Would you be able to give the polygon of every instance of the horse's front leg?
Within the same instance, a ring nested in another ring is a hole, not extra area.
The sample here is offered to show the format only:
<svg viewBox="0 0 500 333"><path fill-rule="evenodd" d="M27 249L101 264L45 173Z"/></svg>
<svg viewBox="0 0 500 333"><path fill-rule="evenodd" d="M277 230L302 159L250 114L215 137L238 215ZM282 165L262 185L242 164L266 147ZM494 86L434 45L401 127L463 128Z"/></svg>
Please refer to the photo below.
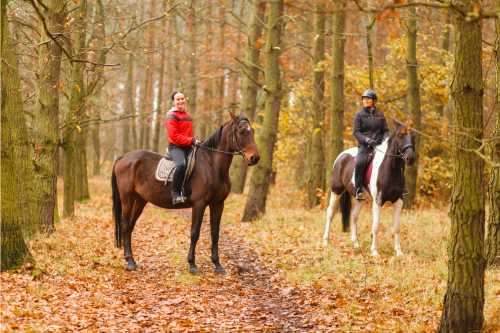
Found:
<svg viewBox="0 0 500 333"><path fill-rule="evenodd" d="M352 210L350 227L351 229L351 240L352 240L354 244L354 248L359 248L360 246L359 241L357 235L357 221L358 221L361 210L365 203L364 199L359 201L357 199Z"/></svg>
<svg viewBox="0 0 500 333"><path fill-rule="evenodd" d="M211 238L212 242L211 255L211 259L215 266L215 273L220 274L226 274L226 271L220 263L219 261L218 240L219 242L220 223L222 214L224 206L224 202L221 203L210 205L210 216Z"/></svg>
<svg viewBox="0 0 500 333"><path fill-rule="evenodd" d="M401 230L400 215L403 204L403 200L400 199L394 203L393 206L393 215L394 225L395 241L395 245L396 255L403 255L400 244L400 232Z"/></svg>
<svg viewBox="0 0 500 333"><path fill-rule="evenodd" d="M373 200L373 224L372 226L373 240L371 248L371 252L373 256L378 256L377 245L377 239L378 233L380 229L380 216L381 208L382 208L377 202L377 200Z"/></svg>
<svg viewBox="0 0 500 333"><path fill-rule="evenodd" d="M201 225L203 220L203 216L206 208L206 204L195 204L192 209L192 216L191 237L191 241L188 256L188 261L190 265L189 273L194 274L198 274L200 273L195 263L195 252L197 241L199 240Z"/></svg>
<svg viewBox="0 0 500 333"><path fill-rule="evenodd" d="M331 193L330 202L327 210L326 227L323 239L324 240L323 245L323 247L327 247L329 242L329 235L331 223L332 220L335 215L336 211L341 195L337 195L332 191Z"/></svg>

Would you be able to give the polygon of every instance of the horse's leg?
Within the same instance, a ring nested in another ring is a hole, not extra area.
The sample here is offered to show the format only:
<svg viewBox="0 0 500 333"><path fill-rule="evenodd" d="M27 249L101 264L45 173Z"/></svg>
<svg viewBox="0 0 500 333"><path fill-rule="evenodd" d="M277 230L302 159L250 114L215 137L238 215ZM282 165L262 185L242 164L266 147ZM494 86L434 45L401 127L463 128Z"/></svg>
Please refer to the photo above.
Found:
<svg viewBox="0 0 500 333"><path fill-rule="evenodd" d="M190 265L189 273L194 274L198 274L200 273L195 263L195 253L196 245L200 235L200 231L204 213L206 208L206 204L195 204L192 209L192 216L191 237L191 241L188 256L188 261Z"/></svg>
<svg viewBox="0 0 500 333"><path fill-rule="evenodd" d="M395 245L396 255L403 255L400 244L400 232L401 230L400 215L403 204L403 200L400 199L394 203L393 206L393 215L394 225L395 241Z"/></svg>
<svg viewBox="0 0 500 333"><path fill-rule="evenodd" d="M353 209L351 217L350 227L351 229L351 240L352 240L354 244L354 248L359 248L360 246L357 235L357 223L360 213L361 210L365 203L365 201L363 200L356 200Z"/></svg>
<svg viewBox="0 0 500 333"><path fill-rule="evenodd" d="M378 256L377 245L377 236L380 229L380 218L381 206L377 204L376 200L374 198L373 203L373 227L372 225L373 240L371 248L372 255L374 256Z"/></svg>
<svg viewBox="0 0 500 333"><path fill-rule="evenodd" d="M145 206L146 206L147 202L143 200L128 200L123 202L123 210L122 214L123 218L122 231L124 247L124 255L127 262L127 266L126 266L128 270L137 270L137 265L133 258L133 255L131 245L131 235L134 228L137 220L142 213Z"/></svg>
<svg viewBox="0 0 500 333"><path fill-rule="evenodd" d="M324 235L324 240L323 247L327 247L329 242L329 235L331 223L332 220L335 215L339 202L341 195L336 195L335 193L331 192L331 196L329 205L327 210L326 227Z"/></svg>
<svg viewBox="0 0 500 333"><path fill-rule="evenodd" d="M212 242L211 255L211 259L215 266L215 273L220 274L226 274L226 271L220 263L219 258L218 243L219 239L220 223L223 210L224 206L224 202L218 204L210 205L210 216L211 238Z"/></svg>

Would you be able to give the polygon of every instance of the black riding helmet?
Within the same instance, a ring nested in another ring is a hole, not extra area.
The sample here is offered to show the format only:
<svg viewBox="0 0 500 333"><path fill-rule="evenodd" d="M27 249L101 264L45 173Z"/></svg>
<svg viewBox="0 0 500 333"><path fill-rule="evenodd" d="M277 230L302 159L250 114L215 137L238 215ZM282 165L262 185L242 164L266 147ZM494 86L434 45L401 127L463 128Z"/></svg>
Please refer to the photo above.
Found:
<svg viewBox="0 0 500 333"><path fill-rule="evenodd" d="M375 91L370 89L364 91L361 97L363 98L366 97L374 99L375 102L377 99L377 95Z"/></svg>

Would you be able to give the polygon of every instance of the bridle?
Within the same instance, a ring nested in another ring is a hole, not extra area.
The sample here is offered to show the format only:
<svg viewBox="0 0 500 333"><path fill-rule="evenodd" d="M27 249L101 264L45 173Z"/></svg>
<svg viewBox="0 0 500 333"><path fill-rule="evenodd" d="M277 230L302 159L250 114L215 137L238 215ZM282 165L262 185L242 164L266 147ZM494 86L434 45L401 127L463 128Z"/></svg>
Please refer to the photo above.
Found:
<svg viewBox="0 0 500 333"><path fill-rule="evenodd" d="M221 153L227 154L235 156L239 155L243 157L244 157L247 162L247 163L251 164L250 160L248 158L242 150L241 150L236 137L235 131L236 129L241 123L246 122L250 125L250 122L245 118L241 118L241 116L236 124L235 125L233 121L231 132L232 139L236 146L236 149L237 153L232 152L228 152L222 151L212 148L199 145L198 147Z"/></svg>
<svg viewBox="0 0 500 333"><path fill-rule="evenodd" d="M377 148L374 148L378 151L385 154L385 155L399 157L404 160L404 156L403 154L406 149L411 148L414 150L415 150L414 145L410 143L405 145L401 148L400 149L400 145L398 137L396 136L397 154L392 154L385 152L382 151Z"/></svg>

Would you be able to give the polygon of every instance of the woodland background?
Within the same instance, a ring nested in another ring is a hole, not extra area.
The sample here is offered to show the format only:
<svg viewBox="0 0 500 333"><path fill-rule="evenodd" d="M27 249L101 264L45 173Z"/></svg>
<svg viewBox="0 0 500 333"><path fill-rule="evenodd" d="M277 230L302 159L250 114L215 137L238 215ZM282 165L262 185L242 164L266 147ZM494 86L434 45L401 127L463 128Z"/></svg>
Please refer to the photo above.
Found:
<svg viewBox="0 0 500 333"><path fill-rule="evenodd" d="M387 116L403 121L413 116L418 140L419 163L405 172L411 195L404 199L410 220L427 213L420 232L439 231L427 244L441 244L455 224L453 187L469 178L460 175L460 161L482 157L477 167L478 183L470 183L472 207L479 217L461 221L483 232L462 244L476 244L486 259L473 267L480 281L487 280L488 326L498 325L498 269L494 262L500 253L498 164L499 160L498 136L500 132L498 31L494 0L470 3L435 1L410 2L356 1L255 1L229 0L155 1L50 0L2 1L2 253L11 250L23 256L29 253L40 266L2 259L2 268L21 267L23 273L49 271L54 259L46 259L47 247L61 250L69 245L61 238L76 221L86 226L93 219L77 213L87 204L97 209L89 216L111 223L110 203L97 204L109 193L101 188L117 157L136 149L148 149L163 154L169 142L164 123L174 89L184 90L188 109L194 119L194 135L203 141L230 117L226 110L245 111L254 127L262 159L257 167L247 169L239 158L234 159L231 174L234 195L227 199L236 205L229 223L259 219L258 227L246 226L247 232L265 233L252 239L262 253L274 253L278 258L296 253L289 264L275 263L283 272L296 272L295 282L331 288L339 281L319 283L319 276L335 268L316 258L315 239L320 237L331 167L339 152L356 144L351 132L354 113L361 108L361 92L371 87L380 96L376 106ZM286 228L280 216L289 211L300 217L288 217L308 247L302 249L300 245L266 243L267 231L273 236L273 228ZM472 113L461 112L451 89L460 77L475 78L476 107L470 106ZM420 260L411 272L424 271L428 260L438 260L441 279L447 277L445 245L420 254L417 247L410 252ZM425 306L442 311L439 299L445 288L436 288ZM318 220L317 227L306 236L300 218ZM485 203L489 200L488 241L484 251ZM476 154L458 149L461 137L475 141L469 146ZM350 302L335 305L318 303L328 313ZM119 270L118 259L112 257L110 243L110 271ZM436 316L423 326L411 329L437 328ZM357 271L360 258L353 250L349 257ZM413 315L395 324L406 331ZM456 29L474 25L476 36ZM81 277L87 275L67 269L62 275ZM451 222L442 217L449 209L448 200L452 201ZM467 47L478 52L469 55L460 47L465 39ZM401 307L381 310L399 316ZM376 262L377 266L390 267L394 262ZM186 283L185 278L172 277L175 283ZM486 260L493 270L483 274ZM14 325L21 321L13 309ZM483 304L473 310L483 314ZM400 265L412 268L411 260ZM348 243L339 234L338 243ZM233 236L241 231L234 227Z"/></svg>

